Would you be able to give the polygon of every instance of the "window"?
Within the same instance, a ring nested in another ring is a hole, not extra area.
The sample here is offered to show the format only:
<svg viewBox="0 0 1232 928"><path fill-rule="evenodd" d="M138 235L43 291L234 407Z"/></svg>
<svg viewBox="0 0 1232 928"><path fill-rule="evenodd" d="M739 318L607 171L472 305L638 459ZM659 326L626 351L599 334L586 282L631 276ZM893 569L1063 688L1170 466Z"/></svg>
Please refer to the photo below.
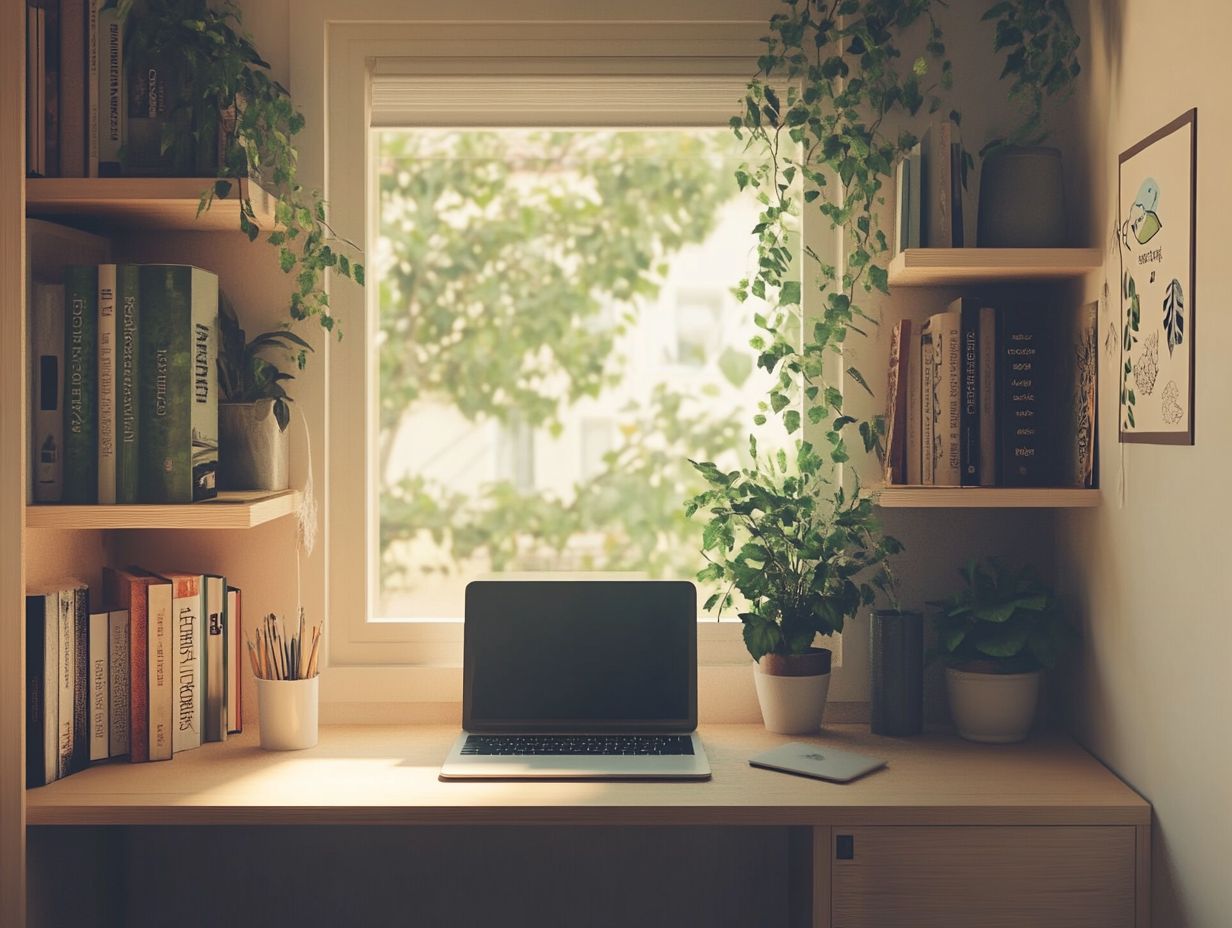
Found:
<svg viewBox="0 0 1232 928"><path fill-rule="evenodd" d="M466 582L478 576L546 571L594 571L635 576L693 576L702 565L696 525L683 518L683 501L704 486L687 461L701 459L737 464L753 406L767 390L747 343L754 304L740 304L730 290L748 261L749 237L761 206L733 182L742 147L727 128L582 128L521 126L472 128L381 128L373 141L380 196L379 237L369 271L379 287L377 433L380 558L374 616L387 620L460 619Z"/></svg>

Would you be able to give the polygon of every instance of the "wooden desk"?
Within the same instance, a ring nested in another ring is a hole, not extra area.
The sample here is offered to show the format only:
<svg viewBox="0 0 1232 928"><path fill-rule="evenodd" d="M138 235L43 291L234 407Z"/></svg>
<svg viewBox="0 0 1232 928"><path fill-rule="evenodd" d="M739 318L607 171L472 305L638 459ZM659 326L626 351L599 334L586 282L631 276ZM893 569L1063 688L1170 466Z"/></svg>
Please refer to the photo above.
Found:
<svg viewBox="0 0 1232 928"><path fill-rule="evenodd" d="M748 767L748 756L788 740L756 726L708 726L701 731L715 774L710 782L440 782L436 772L457 730L441 726L350 726L322 728L319 747L296 753L262 752L254 732L177 756L169 763L103 765L27 794L27 815L30 825L354 824L377 825L773 825L789 827L800 873L801 926L984 925L1148 925L1150 807L1071 740L1042 736L1019 746L973 745L948 735L884 740L853 726L835 726L815 741L888 758L889 768L843 786ZM836 838L850 835L855 850L851 859L836 859Z"/></svg>

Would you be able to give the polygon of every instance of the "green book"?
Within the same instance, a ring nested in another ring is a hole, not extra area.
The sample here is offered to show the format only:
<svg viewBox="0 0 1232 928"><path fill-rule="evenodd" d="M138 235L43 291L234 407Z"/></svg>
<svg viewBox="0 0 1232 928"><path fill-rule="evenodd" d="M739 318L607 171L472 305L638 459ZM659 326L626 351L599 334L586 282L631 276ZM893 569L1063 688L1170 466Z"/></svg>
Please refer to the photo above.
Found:
<svg viewBox="0 0 1232 928"><path fill-rule="evenodd" d="M64 272L65 294L65 374L63 499L65 503L92 504L97 502L98 480L98 319L97 315L98 274L95 266L67 266Z"/></svg>
<svg viewBox="0 0 1232 928"><path fill-rule="evenodd" d="M210 272L184 265L148 265L140 267L139 381L140 385L140 499L146 503L187 503L215 497L218 447L217 382L216 371L218 299L218 278Z"/></svg>
<svg viewBox="0 0 1232 928"><path fill-rule="evenodd" d="M116 272L116 321L117 345L115 419L116 427L116 502L120 504L135 503L139 501L139 297L139 268L135 265L118 265Z"/></svg>

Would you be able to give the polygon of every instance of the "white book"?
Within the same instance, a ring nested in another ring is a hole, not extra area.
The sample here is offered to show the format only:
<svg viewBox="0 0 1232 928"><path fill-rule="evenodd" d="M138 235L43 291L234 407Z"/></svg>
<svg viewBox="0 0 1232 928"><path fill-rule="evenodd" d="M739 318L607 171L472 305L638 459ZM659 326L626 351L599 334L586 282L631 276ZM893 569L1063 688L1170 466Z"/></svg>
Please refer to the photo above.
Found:
<svg viewBox="0 0 1232 928"><path fill-rule="evenodd" d="M58 705L58 754L57 777L63 777L70 773L74 742L74 685L76 666L76 637L75 633L76 595L74 588L62 589L59 595L59 656L57 665L59 682Z"/></svg>
<svg viewBox="0 0 1232 928"><path fill-rule="evenodd" d="M226 630L225 616L226 604L226 583L224 577L208 575L202 578L204 583L205 677L205 694L202 736L204 741L225 741L228 730L226 706L227 677Z"/></svg>
<svg viewBox="0 0 1232 928"><path fill-rule="evenodd" d="M979 314L979 372L980 394L979 400L980 472L980 486L995 486L997 474L997 459L996 409L997 397L996 374L996 310L992 307L981 307Z"/></svg>
<svg viewBox="0 0 1232 928"><path fill-rule="evenodd" d="M129 668L130 652L129 629L129 610L112 610L109 614L109 638L108 653L110 673L109 690L109 733L108 752L111 757L123 756L129 754L129 719L130 709Z"/></svg>
<svg viewBox="0 0 1232 928"><path fill-rule="evenodd" d="M227 602L225 614L227 679L226 704L227 728L229 733L236 733L242 730L241 696L242 676L241 649L242 634L241 613L241 597L239 589L229 587L226 592Z"/></svg>
<svg viewBox="0 0 1232 928"><path fill-rule="evenodd" d="M922 207L924 214L923 247L943 248L954 247L951 209L954 178L952 177L951 146L954 139L954 124L947 119L934 124L926 131L922 141Z"/></svg>
<svg viewBox="0 0 1232 928"><path fill-rule="evenodd" d="M89 614L88 642L89 646L88 677L89 683L89 724L90 728L89 757L91 761L106 760L109 756L110 725L109 720L110 709L109 704L109 616L108 611Z"/></svg>
<svg viewBox="0 0 1232 928"><path fill-rule="evenodd" d="M30 392L32 407L30 446L34 502L59 502L62 496L63 478L63 404L64 342L64 289L62 285L37 282L33 284L31 306L31 367Z"/></svg>
<svg viewBox="0 0 1232 928"><path fill-rule="evenodd" d="M961 373L962 357L961 334L961 312L952 311L933 315L926 326L932 336L933 354L932 369L933 383L932 410L933 432L933 484L939 486L961 486Z"/></svg>
<svg viewBox="0 0 1232 928"><path fill-rule="evenodd" d="M164 572L163 577L172 583L173 649L173 697L174 703L173 754L201 746L204 698L203 677L203 641L202 576L196 575Z"/></svg>
<svg viewBox="0 0 1232 928"><path fill-rule="evenodd" d="M60 767L60 732L58 723L61 679L59 666L61 618L60 593L54 590L33 595L41 595L44 603L43 676L43 741L44 751L43 766L45 783L50 783L58 778Z"/></svg>
<svg viewBox="0 0 1232 928"><path fill-rule="evenodd" d="M112 504L116 503L116 412L117 356L116 345L116 264L106 263L98 265L98 504Z"/></svg>
<svg viewBox="0 0 1232 928"><path fill-rule="evenodd" d="M150 583L147 592L148 626L147 630L149 674L148 695L149 725L149 757L150 761L171 759L173 752L174 715L172 585L168 582Z"/></svg>

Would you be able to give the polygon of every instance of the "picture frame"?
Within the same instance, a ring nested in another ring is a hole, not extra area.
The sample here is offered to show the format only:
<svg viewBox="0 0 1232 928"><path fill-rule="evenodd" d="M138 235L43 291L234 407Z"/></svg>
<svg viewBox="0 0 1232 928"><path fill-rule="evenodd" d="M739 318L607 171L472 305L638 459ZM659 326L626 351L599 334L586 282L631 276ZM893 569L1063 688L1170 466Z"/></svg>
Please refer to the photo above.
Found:
<svg viewBox="0 0 1232 928"><path fill-rule="evenodd" d="M1117 246L1120 262L1120 316L1121 354L1118 423L1119 440L1123 443L1194 445L1195 357L1196 199L1197 111L1194 107L1122 153L1118 163Z"/></svg>

